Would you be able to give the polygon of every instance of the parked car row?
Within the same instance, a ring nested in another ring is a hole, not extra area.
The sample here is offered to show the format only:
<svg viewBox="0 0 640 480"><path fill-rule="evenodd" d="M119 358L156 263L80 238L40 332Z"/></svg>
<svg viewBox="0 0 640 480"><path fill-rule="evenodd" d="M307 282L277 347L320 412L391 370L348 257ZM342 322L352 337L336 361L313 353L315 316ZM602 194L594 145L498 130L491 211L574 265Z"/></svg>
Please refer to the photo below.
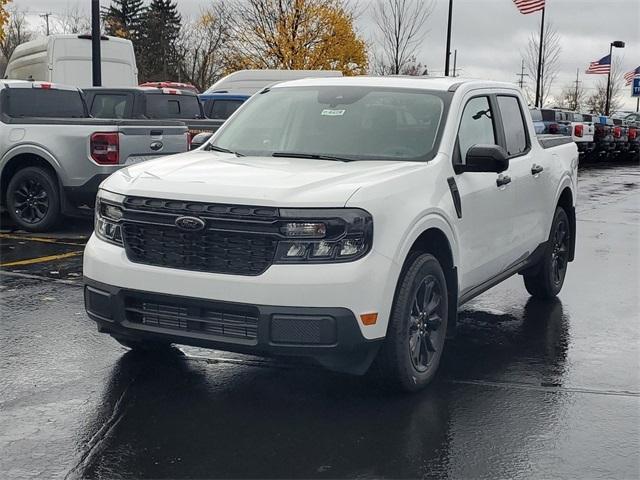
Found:
<svg viewBox="0 0 640 480"><path fill-rule="evenodd" d="M275 80L313 76L310 71L241 71L223 78L212 91L198 96L189 85L170 82L157 82L135 87L98 87L81 89L44 81L0 80L0 206L5 207L13 220L20 228L34 232L50 230L65 215L86 214L92 211L99 184L114 171L124 166L197 148L207 141L232 113L257 90L262 90ZM337 76L336 72L323 72L317 76ZM239 88L240 92L225 90Z"/></svg>
<svg viewBox="0 0 640 480"><path fill-rule="evenodd" d="M571 137L578 147L581 159L592 160L614 158L627 158L638 159L640 155L640 122L638 114L631 114L623 119L591 114L585 114L558 109L530 109L536 133L541 134L557 134Z"/></svg>

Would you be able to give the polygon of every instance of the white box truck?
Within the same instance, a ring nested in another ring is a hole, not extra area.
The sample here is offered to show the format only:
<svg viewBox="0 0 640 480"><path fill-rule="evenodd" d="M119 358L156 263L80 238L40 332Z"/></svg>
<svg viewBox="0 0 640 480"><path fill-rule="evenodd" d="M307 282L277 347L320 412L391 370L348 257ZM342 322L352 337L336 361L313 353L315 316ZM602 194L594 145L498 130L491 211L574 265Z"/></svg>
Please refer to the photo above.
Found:
<svg viewBox="0 0 640 480"><path fill-rule="evenodd" d="M9 79L43 81L69 85L84 88L92 86L92 48L90 35L52 35L21 44L14 51L6 68L5 78ZM110 87L138 86L138 74L132 42L118 37L102 36L101 41L102 85Z"/></svg>

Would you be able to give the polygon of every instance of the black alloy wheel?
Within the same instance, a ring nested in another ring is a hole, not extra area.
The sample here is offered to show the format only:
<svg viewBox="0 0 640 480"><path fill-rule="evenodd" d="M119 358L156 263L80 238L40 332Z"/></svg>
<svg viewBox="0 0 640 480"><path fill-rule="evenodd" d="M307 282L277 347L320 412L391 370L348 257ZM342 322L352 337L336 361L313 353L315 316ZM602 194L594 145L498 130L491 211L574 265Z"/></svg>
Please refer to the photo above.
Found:
<svg viewBox="0 0 640 480"><path fill-rule="evenodd" d="M13 205L15 213L21 220L28 224L36 224L40 222L45 218L49 208L49 197L47 191L39 180L33 177L27 177L18 184L13 192L14 200Z"/></svg>
<svg viewBox="0 0 640 480"><path fill-rule="evenodd" d="M411 254L406 261L398 283L385 339L372 367L371 373L378 380L382 380L382 385L396 390L417 391L429 384L436 375L444 348L448 321L448 310L450 301L444 272L438 259L429 253L416 252Z"/></svg>
<svg viewBox="0 0 640 480"><path fill-rule="evenodd" d="M563 283L566 272L568 262L569 240L569 228L564 218L558 222L557 227L554 233L552 253L551 256L551 263L552 279L556 285L560 285Z"/></svg>
<svg viewBox="0 0 640 480"><path fill-rule="evenodd" d="M547 299L557 296L563 286L568 267L573 231L567 213L562 207L557 207L547 245L542 257L537 264L523 273L524 281L526 289L533 297Z"/></svg>
<svg viewBox="0 0 640 480"><path fill-rule="evenodd" d="M416 291L411 308L408 342L412 366L420 373L426 372L430 367L437 352L437 348L440 344L440 336L445 335L441 327L443 322L442 317L442 293L437 280L433 275L428 275L422 282Z"/></svg>
<svg viewBox="0 0 640 480"><path fill-rule="evenodd" d="M19 228L33 232L43 232L51 229L60 218L60 199L56 178L49 170L38 166L30 166L17 171L11 178L7 187L6 202L8 213Z"/></svg>

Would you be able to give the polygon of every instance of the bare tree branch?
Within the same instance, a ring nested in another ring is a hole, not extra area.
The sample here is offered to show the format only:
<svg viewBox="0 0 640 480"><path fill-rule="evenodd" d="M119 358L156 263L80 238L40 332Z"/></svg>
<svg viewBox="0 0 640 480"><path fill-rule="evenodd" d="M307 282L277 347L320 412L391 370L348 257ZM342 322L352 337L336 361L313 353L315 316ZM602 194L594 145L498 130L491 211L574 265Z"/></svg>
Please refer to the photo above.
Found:
<svg viewBox="0 0 640 480"><path fill-rule="evenodd" d="M559 70L559 60L561 52L560 36L558 32L551 23L546 23L543 36L543 49L541 75L542 79L541 86L541 104L543 107L549 97L553 84L557 77ZM523 55L526 69L531 78L537 78L539 51L539 36L532 34L529 39L527 48ZM533 104L533 98L529 97L532 93L530 89L525 89L529 102Z"/></svg>
<svg viewBox="0 0 640 480"><path fill-rule="evenodd" d="M191 83L201 91L205 90L224 74L226 66L226 58L230 35L229 23L230 19L230 12L223 2L212 5L209 9L202 11L199 19L193 22L185 22L182 27L178 44L178 48L180 60L180 75L183 81Z"/></svg>
<svg viewBox="0 0 640 480"><path fill-rule="evenodd" d="M415 55L419 47L424 40L427 33L425 26L433 10L434 2L425 0L378 0L373 8L374 21L377 27L377 33L376 40L380 47L380 51L376 54L374 62L374 71L379 74L399 74L416 61Z"/></svg>

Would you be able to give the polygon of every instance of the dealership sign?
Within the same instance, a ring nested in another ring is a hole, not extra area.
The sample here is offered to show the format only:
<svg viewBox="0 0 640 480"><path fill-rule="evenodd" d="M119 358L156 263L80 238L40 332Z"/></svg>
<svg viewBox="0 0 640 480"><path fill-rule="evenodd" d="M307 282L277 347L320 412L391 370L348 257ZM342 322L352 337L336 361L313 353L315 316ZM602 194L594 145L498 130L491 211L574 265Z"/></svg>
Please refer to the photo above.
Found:
<svg viewBox="0 0 640 480"><path fill-rule="evenodd" d="M633 80L632 85L632 89L631 96L634 97L640 97L640 77L635 77Z"/></svg>

